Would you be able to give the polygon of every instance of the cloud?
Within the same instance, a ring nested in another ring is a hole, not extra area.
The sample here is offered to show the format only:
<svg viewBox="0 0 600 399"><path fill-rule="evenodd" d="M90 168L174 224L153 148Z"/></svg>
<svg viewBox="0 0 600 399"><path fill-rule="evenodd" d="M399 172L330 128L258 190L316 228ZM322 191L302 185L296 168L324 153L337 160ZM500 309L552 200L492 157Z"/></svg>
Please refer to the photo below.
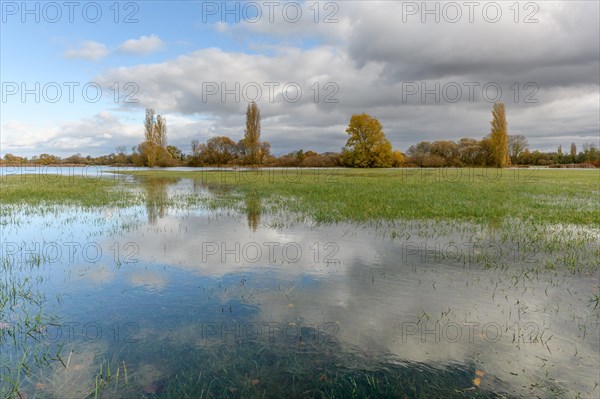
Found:
<svg viewBox="0 0 600 399"><path fill-rule="evenodd" d="M105 44L94 41L83 41L79 46L68 49L64 54L65 57L71 59L83 59L93 61L98 61L108 56L112 52ZM149 36L142 36L138 39L131 39L124 42L117 48L122 53L137 55L142 54L147 54L164 48L164 43L157 35L153 34Z"/></svg>
<svg viewBox="0 0 600 399"><path fill-rule="evenodd" d="M275 155L301 148L322 151L338 151L346 141L345 128L352 113L367 112L378 118L394 147L404 150L419 141L441 139L456 140L462 137L482 137L488 133L493 101L503 101L507 105L509 134L525 134L532 148L554 151L561 142L564 148L571 142L581 145L598 135L597 110L600 105L600 25L597 2L556 2L540 4L533 24L515 23L510 5L502 3L502 20L494 25L483 20L481 6L474 15L475 22L470 24L466 8L459 23L435 22L431 14L423 24L420 15L412 15L403 23L402 2L342 2L334 16L340 22L331 24L313 23L313 9L303 9L304 18L296 24L277 18L271 23L266 17L255 23L215 24L215 40L223 36L242 37L249 44L246 51L221 48L202 48L158 63L121 66L105 70L93 79L109 91L114 82L135 82L140 91L135 95L140 104L120 104L122 114L140 121L145 107L154 107L158 113L169 113L169 143L188 149L191 138L203 140L215 135L227 135L238 141L243 135L245 106L249 100L257 99L263 118L263 139L270 141ZM163 44L156 34L123 42L118 51L142 53ZM407 96L408 85L416 85L418 93ZM295 87L301 88L302 97L293 102ZM457 87L461 90L457 101L453 101L453 90ZM121 134L115 133L112 140L118 141ZM530 14L521 10L521 19ZM497 87L499 97L493 98Z"/></svg>
<svg viewBox="0 0 600 399"><path fill-rule="evenodd" d="M8 121L2 125L2 154L8 153L19 154L38 154L42 152L50 153L61 156L67 156L76 153L88 154L93 151L104 154L114 152L117 145L126 145L131 146L140 142L140 126L121 122L116 116L107 111L102 111L95 115L77 120L67 120L55 126L47 126L43 124L24 123L17 121Z"/></svg>
<svg viewBox="0 0 600 399"><path fill-rule="evenodd" d="M154 52L164 48L164 42L155 34L148 36L142 36L138 39L130 39L122 43L119 47L119 51L124 53L133 54L146 54Z"/></svg>
<svg viewBox="0 0 600 399"><path fill-rule="evenodd" d="M526 134L532 147L549 146L548 137L559 134L579 143L593 135L599 101L598 88L592 70L598 67L591 64L586 68L566 66L559 60L539 69L542 79L536 82L534 73L528 66L516 67L510 78L502 71L486 74L479 69L453 75L417 74L422 61L407 59L402 62L406 70L416 71L417 75L409 74L410 80L404 80L396 70L399 60L378 60L358 64L347 49L327 46L308 48L281 48L271 55L230 52L215 48L199 50L164 62L108 70L94 80L107 86L116 81L133 81L140 87L140 107L153 106L157 111L201 116L223 134L239 139L243 133L244 113L247 102L257 96L259 89L262 96L258 101L263 117L263 138L271 142L274 153L282 154L300 148L321 151L337 151L345 144L344 128L353 113L367 112L380 119L393 145L404 150L410 145L422 140L482 137L489 133L489 123L495 87L499 87L502 100L507 106L511 134ZM459 86L462 92L458 102L452 103L452 95L441 90L447 85ZM297 102L293 101L294 89L289 90L287 100L283 88L292 84L301 89L303 95ZM413 82L417 83L420 93L405 97L406 85ZM469 98L468 82L475 82L473 100ZM437 94L422 97L425 90L436 87ZM566 119L549 118L557 109ZM175 129L170 129L171 139L179 135ZM199 131L196 137L203 140L206 132ZM526 95L537 102L524 102ZM268 84L277 84L271 94ZM489 84L493 89L483 90ZM197 75L201 79L189 79ZM217 91L209 95L209 89Z"/></svg>
<svg viewBox="0 0 600 399"><path fill-rule="evenodd" d="M65 57L71 59L82 59L94 61L98 61L105 57L109 54L109 50L105 44L93 41L85 41L78 46L80 47L72 48L68 49L64 54Z"/></svg>

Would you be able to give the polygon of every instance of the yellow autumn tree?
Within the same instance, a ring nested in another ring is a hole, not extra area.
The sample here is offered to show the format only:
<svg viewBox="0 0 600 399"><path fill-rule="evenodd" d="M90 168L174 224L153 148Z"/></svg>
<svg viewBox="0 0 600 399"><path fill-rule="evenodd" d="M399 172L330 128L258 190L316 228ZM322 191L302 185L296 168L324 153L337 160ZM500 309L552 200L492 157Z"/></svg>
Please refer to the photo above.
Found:
<svg viewBox="0 0 600 399"><path fill-rule="evenodd" d="M403 166L405 162L405 157L403 153L395 149L392 153L392 165L390 166L397 168Z"/></svg>
<svg viewBox="0 0 600 399"><path fill-rule="evenodd" d="M242 149L244 153L244 160L247 165L261 165L263 158L262 148L260 140L261 132L261 115L257 103L253 101L247 106L246 119L246 128L245 135L241 142Z"/></svg>
<svg viewBox="0 0 600 399"><path fill-rule="evenodd" d="M490 137L492 148L492 159L495 167L502 168L510 165L509 151L509 138L507 129L507 125L505 107L503 103L495 103L492 112L493 118L491 122L491 130Z"/></svg>
<svg viewBox="0 0 600 399"><path fill-rule="evenodd" d="M146 166L153 167L157 165L162 166L168 166L171 157L167 150L167 141L166 137L167 127L167 119L159 115L155 117L155 110L147 107L144 121L145 135L145 141L138 146L138 149L143 159Z"/></svg>
<svg viewBox="0 0 600 399"><path fill-rule="evenodd" d="M374 167L391 167L393 159L392 156L392 147L386 136L380 123L377 119L365 113L352 115L346 132L349 136L346 145L342 151L342 160L344 164L348 166L365 168Z"/></svg>

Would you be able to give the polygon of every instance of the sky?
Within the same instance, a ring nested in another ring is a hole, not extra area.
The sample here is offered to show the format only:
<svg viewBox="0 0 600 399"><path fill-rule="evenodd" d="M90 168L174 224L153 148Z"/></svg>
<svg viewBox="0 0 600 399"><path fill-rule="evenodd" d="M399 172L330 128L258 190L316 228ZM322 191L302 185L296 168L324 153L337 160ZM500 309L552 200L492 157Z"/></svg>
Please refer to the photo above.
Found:
<svg viewBox="0 0 600 399"><path fill-rule="evenodd" d="M247 103L255 99L262 113L262 139L270 142L275 156L301 149L320 152L340 151L347 139L346 129L351 115L365 112L379 119L394 148L404 151L419 141L458 140L463 137L481 138L489 133L493 102L502 101L506 106L509 134L523 134L532 149L555 151L559 144L565 149L574 141L580 150L585 143L600 143L600 10L598 1L472 1L441 2L385 1L83 1L29 2L1 0L0 71L2 85L0 117L0 157L8 153L21 156L49 153L61 156L109 154L124 145L128 152L143 140L145 108L150 107L168 119L167 142L189 153L192 139L203 142L215 136L226 135L237 141L243 137Z"/></svg>

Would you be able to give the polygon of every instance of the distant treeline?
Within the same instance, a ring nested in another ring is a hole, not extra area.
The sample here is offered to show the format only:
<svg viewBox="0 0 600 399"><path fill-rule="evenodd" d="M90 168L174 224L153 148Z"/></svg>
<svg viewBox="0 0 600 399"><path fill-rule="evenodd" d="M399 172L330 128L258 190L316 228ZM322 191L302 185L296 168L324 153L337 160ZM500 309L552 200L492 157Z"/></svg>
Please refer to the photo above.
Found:
<svg viewBox="0 0 600 399"><path fill-rule="evenodd" d="M442 167L451 166L455 167L470 166L494 166L492 155L493 153L491 140L487 137L481 140L470 138L462 138L458 142L448 141L421 142L407 149L406 158L408 165L422 167ZM518 135L509 137L508 153L510 160L510 164L514 166L524 165L535 166L564 166L577 163L579 167L600 167L600 152L594 144L584 144L582 152L577 152L576 145L572 142L569 153L564 153L560 145L556 152L530 151L526 140L523 136Z"/></svg>
<svg viewBox="0 0 600 399"><path fill-rule="evenodd" d="M459 142L447 141L421 142L408 148L402 163L391 165L395 167L442 167L491 166L486 141L463 137ZM126 165L145 166L139 153L116 152L111 154L94 157L77 154L63 158L48 154L43 154L29 158L6 154L0 161L0 165ZM583 145L583 151L573 153L532 151L526 148L511 157L511 165L545 166L566 167L570 165L581 167L600 167L600 152L594 144ZM158 163L159 166L232 166L245 164L233 145L222 151L209 144L209 150L200 152L195 155L193 153L185 154L173 146L168 146L171 156L164 161ZM321 153L299 150L279 157L268 155L263 161L262 166L271 167L341 167L350 166L343 162L342 153L330 152Z"/></svg>
<svg viewBox="0 0 600 399"><path fill-rule="evenodd" d="M527 139L522 135L508 135L504 104L496 103L493 108L490 134L480 140L473 138L462 138L457 142L447 140L423 141L409 147L405 154L393 149L378 120L367 114L352 115L346 132L349 137L341 152L318 153L311 150L299 150L278 157L271 154L269 141L261 141L261 115L256 102L248 104L246 115L246 127L244 137L237 142L226 136L211 137L205 144L193 139L191 143L191 152L185 153L178 147L167 144L167 120L150 108L146 110L144 122L144 141L127 152L125 145L117 147L115 153L94 157L77 154L64 158L49 154L43 154L29 158L6 154L0 161L2 165L128 165L153 167L190 166L194 167L209 166L234 166L238 165L276 167L499 167L514 165L557 166L600 167L600 152L594 144L585 144L582 151L578 152L575 143L571 143L567 152L559 145L556 152L529 151Z"/></svg>

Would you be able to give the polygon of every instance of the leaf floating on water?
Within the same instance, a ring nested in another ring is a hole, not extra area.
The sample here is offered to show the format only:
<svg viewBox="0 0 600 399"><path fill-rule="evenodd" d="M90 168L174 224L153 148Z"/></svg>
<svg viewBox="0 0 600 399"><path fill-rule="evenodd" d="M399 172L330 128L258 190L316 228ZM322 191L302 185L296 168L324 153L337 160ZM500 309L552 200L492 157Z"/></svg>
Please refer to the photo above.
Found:
<svg viewBox="0 0 600 399"><path fill-rule="evenodd" d="M475 373L475 375L479 377L483 377L485 374L486 373L480 370L476 370Z"/></svg>
<svg viewBox="0 0 600 399"><path fill-rule="evenodd" d="M472 381L475 386L480 386L481 380L481 378L477 377L478 378L474 378L473 381Z"/></svg>

